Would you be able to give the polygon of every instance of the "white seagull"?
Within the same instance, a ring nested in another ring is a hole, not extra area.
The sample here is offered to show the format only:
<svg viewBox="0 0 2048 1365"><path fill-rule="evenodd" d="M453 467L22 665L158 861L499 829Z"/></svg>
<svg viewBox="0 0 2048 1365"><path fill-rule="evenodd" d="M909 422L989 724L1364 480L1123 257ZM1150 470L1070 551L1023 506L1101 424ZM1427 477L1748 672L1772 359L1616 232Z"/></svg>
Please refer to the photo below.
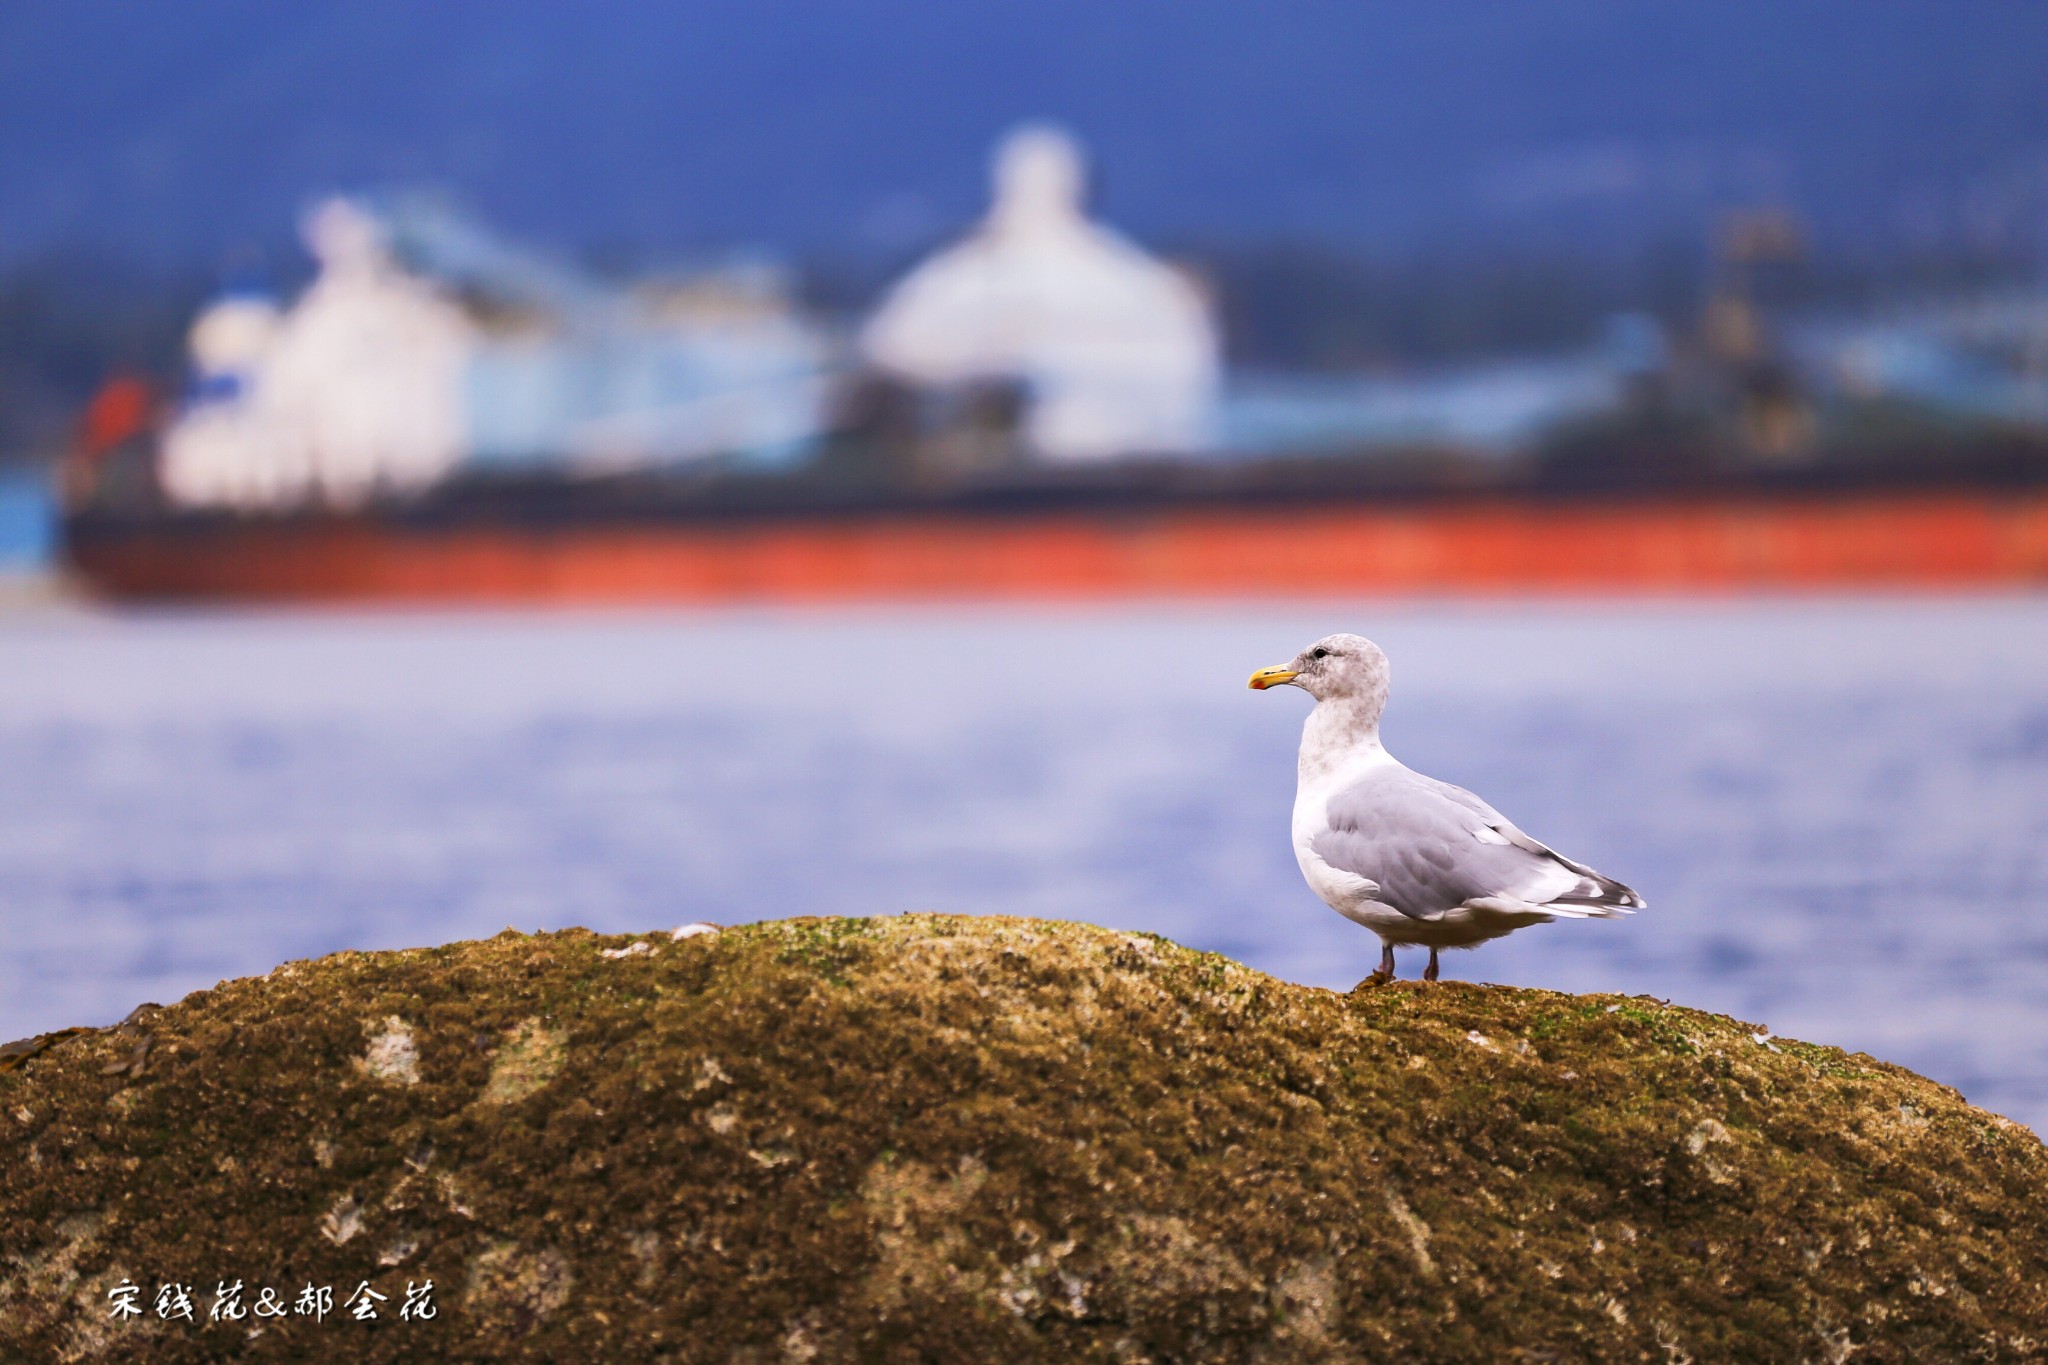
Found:
<svg viewBox="0 0 2048 1365"><path fill-rule="evenodd" d="M1261 669L1248 682L1254 691L1287 684L1308 692L1318 702L1304 725L1292 826L1295 855L1310 887L1337 913L1375 932L1384 944L1379 967L1367 980L1375 985L1394 978L1394 946L1427 946L1431 952L1424 980L1438 979L1440 948L1470 948L1523 927L1558 919L1612 918L1646 906L1637 892L1537 842L1479 797L1459 787L1414 772L1388 754L1378 733L1389 690L1389 663L1378 644L1347 632L1320 639L1286 665Z"/></svg>

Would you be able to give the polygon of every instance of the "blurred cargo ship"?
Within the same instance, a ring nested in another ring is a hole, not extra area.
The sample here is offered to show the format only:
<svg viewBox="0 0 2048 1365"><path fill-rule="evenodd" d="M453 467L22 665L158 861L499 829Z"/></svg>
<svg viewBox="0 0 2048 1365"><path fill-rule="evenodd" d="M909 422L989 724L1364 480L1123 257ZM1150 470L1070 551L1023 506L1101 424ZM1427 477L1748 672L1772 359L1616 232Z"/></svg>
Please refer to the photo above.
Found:
<svg viewBox="0 0 2048 1365"><path fill-rule="evenodd" d="M1962 482L1789 480L1665 491L1469 488L1419 492L1366 481L1187 479L1175 472L889 496L728 483L654 491L628 483L568 490L458 485L404 507L252 517L201 514L137 519L84 512L66 521L69 560L95 590L118 598L619 602L1170 595L1715 591L1748 588L1907 588L2048 583L2048 488L2040 476L2045 452L2026 449L2027 478Z"/></svg>
<svg viewBox="0 0 2048 1365"><path fill-rule="evenodd" d="M2048 581L2048 298L1950 301L1884 316L1767 321L1759 284L1803 248L1791 219L1771 212L1732 220L1721 249L1722 274L1697 333L1675 341L1649 317L1623 316L1586 352L1419 375L1344 378L1228 373L1203 282L1086 217L1079 149L1055 129L1026 127L999 151L992 208L977 228L903 277L858 328L835 329L804 314L775 270L746 261L618 286L514 247L433 204L328 201L306 223L319 275L291 306L231 291L193 325L191 391L163 424L130 387L109 386L66 481L65 553L91 588L125 598L645 601L1115 595L1687 590L2019 584Z"/></svg>

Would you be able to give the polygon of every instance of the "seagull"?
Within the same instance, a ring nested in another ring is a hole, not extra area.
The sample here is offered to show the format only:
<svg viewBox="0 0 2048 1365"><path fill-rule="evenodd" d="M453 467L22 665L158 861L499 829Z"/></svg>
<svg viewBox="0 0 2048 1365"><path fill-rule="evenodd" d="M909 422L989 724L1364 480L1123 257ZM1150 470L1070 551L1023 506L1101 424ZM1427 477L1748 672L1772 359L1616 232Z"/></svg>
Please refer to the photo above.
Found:
<svg viewBox="0 0 2048 1365"><path fill-rule="evenodd" d="M1253 691L1286 685L1306 690L1317 702L1304 724L1292 825L1295 856L1311 889L1338 914L1375 932L1384 944L1379 966L1362 984L1379 985L1394 979L1394 946L1426 946L1431 950L1423 980L1439 979L1439 949L1473 947L1521 928L1558 919L1613 918L1646 907L1636 891L1562 855L1524 832L1486 802L1465 789L1415 772L1388 754L1378 733L1389 690L1389 659L1378 645L1356 634L1340 633L1318 640L1285 665L1260 669L1248 681Z"/></svg>

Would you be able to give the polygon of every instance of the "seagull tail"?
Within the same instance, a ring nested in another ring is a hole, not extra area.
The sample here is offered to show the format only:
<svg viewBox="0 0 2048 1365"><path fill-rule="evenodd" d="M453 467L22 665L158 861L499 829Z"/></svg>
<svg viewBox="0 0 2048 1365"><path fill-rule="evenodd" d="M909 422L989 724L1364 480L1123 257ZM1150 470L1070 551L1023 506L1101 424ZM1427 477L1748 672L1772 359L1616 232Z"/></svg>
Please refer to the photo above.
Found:
<svg viewBox="0 0 2048 1365"><path fill-rule="evenodd" d="M1584 869L1579 884L1564 894L1552 898L1544 904L1545 911L1567 918L1607 918L1629 915L1647 906L1645 900L1629 886Z"/></svg>

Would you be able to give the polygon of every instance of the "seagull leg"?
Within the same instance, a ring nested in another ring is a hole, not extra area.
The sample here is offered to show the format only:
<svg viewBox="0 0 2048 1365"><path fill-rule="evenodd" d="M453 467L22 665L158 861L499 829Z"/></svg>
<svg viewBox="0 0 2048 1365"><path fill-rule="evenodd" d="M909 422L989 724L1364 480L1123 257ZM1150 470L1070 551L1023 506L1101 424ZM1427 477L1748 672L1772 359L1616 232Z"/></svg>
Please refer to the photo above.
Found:
<svg viewBox="0 0 2048 1365"><path fill-rule="evenodd" d="M1439 967L1438 950L1432 946L1428 964L1423 974L1423 980L1433 982L1439 979Z"/></svg>
<svg viewBox="0 0 2048 1365"><path fill-rule="evenodd" d="M1383 944L1382 956L1378 968L1360 983L1358 988L1375 987L1386 984L1394 979L1395 969L1393 947L1389 944Z"/></svg>

